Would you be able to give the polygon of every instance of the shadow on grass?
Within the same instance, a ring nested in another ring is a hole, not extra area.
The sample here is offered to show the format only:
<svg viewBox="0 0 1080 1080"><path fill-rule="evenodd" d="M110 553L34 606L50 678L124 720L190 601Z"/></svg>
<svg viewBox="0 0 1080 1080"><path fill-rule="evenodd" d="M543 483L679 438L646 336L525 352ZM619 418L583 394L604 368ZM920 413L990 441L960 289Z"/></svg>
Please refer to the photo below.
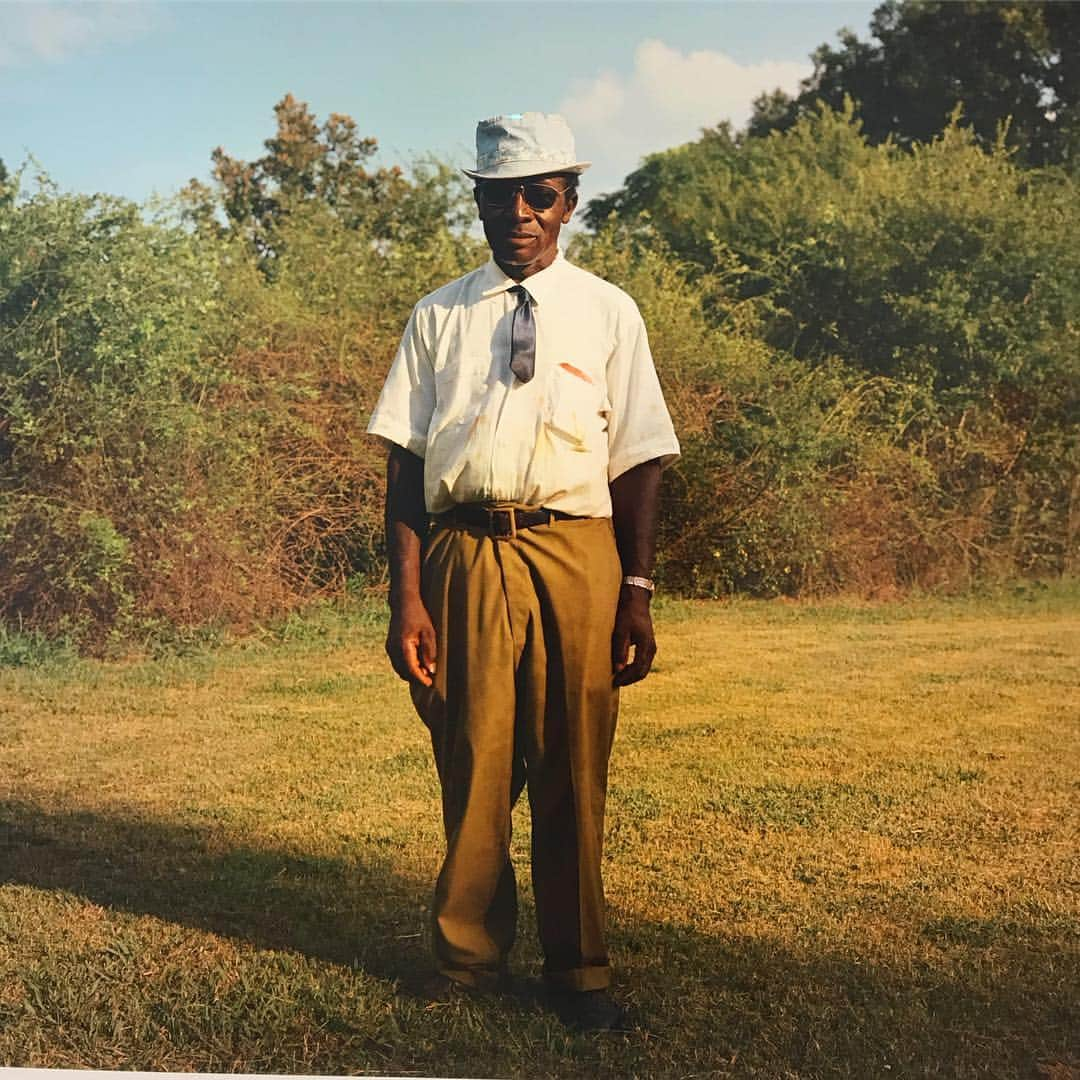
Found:
<svg viewBox="0 0 1080 1080"><path fill-rule="evenodd" d="M80 811L48 812L27 803L0 803L0 882L69 891L99 905L148 915L250 943L262 948L295 950L309 957L360 968L379 978L408 980L429 972L424 916L431 891L395 873L390 859L361 861L303 856L289 851L237 846L212 830L145 819L131 819Z"/></svg>
<svg viewBox="0 0 1080 1080"><path fill-rule="evenodd" d="M587 1041L573 1051L575 1066L594 1076L714 1076L1069 1076L1078 1062L1079 1012L1074 991L1080 980L1074 927L1039 926L1038 920L1003 922L1000 936L989 921L976 927L930 920L910 948L877 965L814 940L794 946L763 938L645 921L615 910L612 921L612 947L623 964L621 990L649 1033L602 1049ZM392 860L313 859L287 852L232 845L210 830L79 812L53 813L26 803L0 804L0 882L68 891L102 906L155 917L272 949L283 949L353 967L414 994L429 970L424 922L430 889L396 873ZM408 1061L439 1070L454 1047L441 1044L423 1053L412 1047ZM503 1074L524 1075L547 1066L537 1060L501 1061Z"/></svg>
<svg viewBox="0 0 1080 1080"><path fill-rule="evenodd" d="M663 1075L795 1077L1049 1077L1053 1080L1080 1078L1080 959L1075 924L1063 932L1004 919L986 921L1010 926L1008 937L994 950L985 948L983 926L971 941L943 943L937 933L938 920L928 921L917 935L885 959L860 957L849 945L843 952L822 940L792 945L771 938L720 932L714 935L653 923L625 924L611 934L618 952L632 961L632 994L640 998L658 1036L679 1041Z"/></svg>

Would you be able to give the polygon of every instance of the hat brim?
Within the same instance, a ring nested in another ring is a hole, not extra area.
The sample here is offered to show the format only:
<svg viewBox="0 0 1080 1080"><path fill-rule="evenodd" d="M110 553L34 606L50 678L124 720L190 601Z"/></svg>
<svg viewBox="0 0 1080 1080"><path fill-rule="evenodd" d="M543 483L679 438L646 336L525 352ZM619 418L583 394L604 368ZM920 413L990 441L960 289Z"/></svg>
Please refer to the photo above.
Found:
<svg viewBox="0 0 1080 1080"><path fill-rule="evenodd" d="M474 180L503 179L519 179L563 173L581 173L591 166L591 161L560 164L549 161L534 160L506 162L484 170L461 169L464 174Z"/></svg>

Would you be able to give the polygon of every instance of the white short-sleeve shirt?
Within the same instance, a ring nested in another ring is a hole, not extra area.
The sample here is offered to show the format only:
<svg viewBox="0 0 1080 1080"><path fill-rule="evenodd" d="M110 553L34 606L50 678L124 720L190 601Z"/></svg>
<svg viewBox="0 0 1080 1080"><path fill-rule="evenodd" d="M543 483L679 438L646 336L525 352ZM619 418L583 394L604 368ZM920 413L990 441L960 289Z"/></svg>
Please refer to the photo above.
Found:
<svg viewBox="0 0 1080 1080"><path fill-rule="evenodd" d="M544 507L582 516L610 517L609 482L636 465L658 457L664 467L679 455L679 447L654 367L643 321L633 300L619 288L567 262L560 252L550 266L522 281L532 298L536 335L535 377L522 384L510 370L511 326L518 299L507 291L517 284L492 261L426 296L415 305L367 430L424 458L425 507L434 515L466 502L505 502Z"/></svg>

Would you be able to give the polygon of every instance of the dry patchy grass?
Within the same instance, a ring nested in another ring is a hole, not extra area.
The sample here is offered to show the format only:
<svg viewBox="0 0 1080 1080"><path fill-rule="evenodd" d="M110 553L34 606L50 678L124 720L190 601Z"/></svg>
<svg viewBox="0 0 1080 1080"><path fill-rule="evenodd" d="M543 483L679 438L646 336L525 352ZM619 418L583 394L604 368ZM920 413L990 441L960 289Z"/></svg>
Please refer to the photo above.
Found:
<svg viewBox="0 0 1080 1080"><path fill-rule="evenodd" d="M561 1077L1069 1076L1079 1063L1080 627L1075 594L1068 590L993 600L884 606L672 603L658 609L661 658L648 682L625 693L611 780L606 871L619 990L642 1022L630 1037L571 1037L532 997L435 1005L411 989L427 966L426 906L440 851L437 787L424 733L381 653L379 626L371 620L292 624L291 641L132 664L74 663L0 670L0 1063L28 1066ZM527 895L516 965L527 976L539 968ZM529 844L524 813L513 846L524 865Z"/></svg>

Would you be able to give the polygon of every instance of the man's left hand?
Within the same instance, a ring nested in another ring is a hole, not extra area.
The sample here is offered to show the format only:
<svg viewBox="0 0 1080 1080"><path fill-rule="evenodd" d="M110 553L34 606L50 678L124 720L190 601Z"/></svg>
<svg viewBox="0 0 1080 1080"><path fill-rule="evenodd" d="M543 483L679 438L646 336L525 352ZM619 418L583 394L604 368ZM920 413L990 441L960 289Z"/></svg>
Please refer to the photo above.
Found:
<svg viewBox="0 0 1080 1080"><path fill-rule="evenodd" d="M656 651L656 645L649 606L651 597L647 591L635 586L623 585L620 592L612 640L613 680L615 686L625 686L641 680L649 673ZM633 646L633 660L630 659L630 646Z"/></svg>

